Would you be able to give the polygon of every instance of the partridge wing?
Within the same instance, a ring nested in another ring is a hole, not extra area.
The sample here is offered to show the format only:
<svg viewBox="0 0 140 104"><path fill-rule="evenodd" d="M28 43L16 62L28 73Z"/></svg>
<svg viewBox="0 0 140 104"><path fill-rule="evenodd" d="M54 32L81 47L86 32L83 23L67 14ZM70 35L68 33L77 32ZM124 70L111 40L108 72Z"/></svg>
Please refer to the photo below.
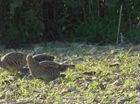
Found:
<svg viewBox="0 0 140 104"><path fill-rule="evenodd" d="M60 67L58 66L60 65L52 61L42 61L38 63L40 64L39 65L42 67L57 68Z"/></svg>
<svg viewBox="0 0 140 104"><path fill-rule="evenodd" d="M46 60L53 61L55 58L55 56L48 55L42 54L36 54L38 55L34 55L33 58L38 61L40 61L38 62Z"/></svg>

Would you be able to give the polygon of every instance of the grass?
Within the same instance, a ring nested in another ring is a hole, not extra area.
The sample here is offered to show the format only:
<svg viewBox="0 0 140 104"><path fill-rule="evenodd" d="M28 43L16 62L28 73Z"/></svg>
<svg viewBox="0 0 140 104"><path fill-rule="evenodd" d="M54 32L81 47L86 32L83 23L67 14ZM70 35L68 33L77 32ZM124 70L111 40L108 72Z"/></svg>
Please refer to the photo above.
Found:
<svg viewBox="0 0 140 104"><path fill-rule="evenodd" d="M53 81L47 84L45 84L42 80L31 78L27 76L22 77L14 76L12 72L5 71L1 71L0 78L0 104L10 104L8 103L17 104L92 104L113 104L120 103L131 104L138 103L139 94L138 94L140 86L139 83L140 74L139 61L139 55L138 51L133 51L125 50L125 47L105 46L97 46L81 44L74 43L69 45L63 46L54 44L49 45L45 45L46 48L42 51L45 53L57 56L56 61L61 62L65 61L70 64L74 64L76 65L75 69L70 69L65 72L66 76L58 81Z"/></svg>

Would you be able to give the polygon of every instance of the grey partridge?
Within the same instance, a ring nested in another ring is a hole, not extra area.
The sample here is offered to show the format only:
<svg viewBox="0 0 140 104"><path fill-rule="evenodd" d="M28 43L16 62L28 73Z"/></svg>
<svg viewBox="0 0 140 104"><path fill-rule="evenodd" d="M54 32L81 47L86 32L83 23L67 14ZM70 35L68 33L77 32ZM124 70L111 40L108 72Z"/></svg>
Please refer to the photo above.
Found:
<svg viewBox="0 0 140 104"><path fill-rule="evenodd" d="M2 67L4 69L9 70L14 69L15 70L19 70L23 68L23 67L27 65L27 64L26 60L25 62L27 54L19 52L12 52L8 53L2 57L1 58L0 63L0 67Z"/></svg>
<svg viewBox="0 0 140 104"><path fill-rule="evenodd" d="M2 57L1 58L0 63L0 67L1 67L6 70L11 70L12 69L18 71L22 69L23 69L23 66L24 68L27 64L26 58L27 54L26 53L18 52L10 52L6 54ZM33 56L36 60L40 61L47 60L53 61L55 57L53 56L51 56L43 54L38 54Z"/></svg>
<svg viewBox="0 0 140 104"><path fill-rule="evenodd" d="M27 62L27 64L33 76L37 78L43 79L46 83L50 82L50 81L55 79L59 77L60 77L60 73L65 71L70 67L75 67L75 65L67 65L59 64L53 61L45 61L47 60L43 61L40 62L36 60L31 56L29 54L26 58Z"/></svg>

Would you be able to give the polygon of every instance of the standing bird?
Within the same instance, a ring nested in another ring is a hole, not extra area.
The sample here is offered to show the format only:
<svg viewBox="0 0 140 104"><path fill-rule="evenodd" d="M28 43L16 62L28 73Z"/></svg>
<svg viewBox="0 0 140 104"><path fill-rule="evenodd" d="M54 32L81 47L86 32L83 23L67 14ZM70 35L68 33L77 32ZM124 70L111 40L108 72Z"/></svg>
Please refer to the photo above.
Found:
<svg viewBox="0 0 140 104"><path fill-rule="evenodd" d="M39 78L45 80L46 83L50 82L50 81L55 79L59 77L60 77L60 73L65 71L70 67L76 67L73 65L65 65L59 64L55 62L51 61L42 61L40 62L34 59L32 56L28 55L26 58L27 62L27 64L31 72L34 77Z"/></svg>

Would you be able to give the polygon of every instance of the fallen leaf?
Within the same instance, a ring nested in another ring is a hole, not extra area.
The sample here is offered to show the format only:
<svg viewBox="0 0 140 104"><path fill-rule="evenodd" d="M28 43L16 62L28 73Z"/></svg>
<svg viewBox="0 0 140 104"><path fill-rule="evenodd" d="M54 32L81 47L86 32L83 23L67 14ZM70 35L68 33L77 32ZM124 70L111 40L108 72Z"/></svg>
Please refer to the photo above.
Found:
<svg viewBox="0 0 140 104"><path fill-rule="evenodd" d="M98 87L102 90L105 90L106 86L105 88L105 84L101 83L99 85L98 83Z"/></svg>
<svg viewBox="0 0 140 104"><path fill-rule="evenodd" d="M117 66L117 67L121 64L117 63L112 63L108 66L111 67Z"/></svg>
<svg viewBox="0 0 140 104"><path fill-rule="evenodd" d="M96 74L96 72L94 71L90 71L88 72L84 72L85 75L91 76Z"/></svg>

